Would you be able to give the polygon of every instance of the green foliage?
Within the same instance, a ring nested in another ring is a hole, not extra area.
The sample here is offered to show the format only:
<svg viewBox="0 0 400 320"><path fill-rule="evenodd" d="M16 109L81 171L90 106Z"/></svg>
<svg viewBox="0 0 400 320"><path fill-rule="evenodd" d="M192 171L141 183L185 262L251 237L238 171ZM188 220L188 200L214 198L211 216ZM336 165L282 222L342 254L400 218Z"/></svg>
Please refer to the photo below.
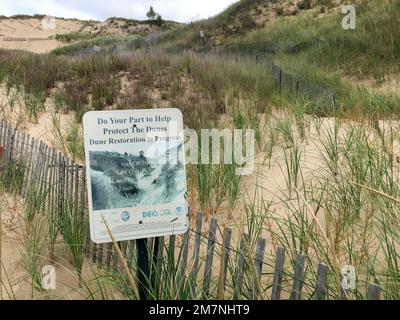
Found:
<svg viewBox="0 0 400 320"><path fill-rule="evenodd" d="M84 251L85 245L87 239L88 221L87 217L79 215L74 209L74 205L67 200L65 203L64 209L58 222L59 223L58 228L62 234L64 240L68 247L70 254L72 258L73 265L77 273L80 284L82 281L82 270L85 257Z"/></svg>
<svg viewBox="0 0 400 320"><path fill-rule="evenodd" d="M150 6L149 10L146 15L150 21L154 21L156 18L157 14L154 9L153 6Z"/></svg>
<svg viewBox="0 0 400 320"><path fill-rule="evenodd" d="M156 18L156 22L155 22L157 26L161 26L160 27L164 25L165 22L160 14L157 14Z"/></svg>
<svg viewBox="0 0 400 320"><path fill-rule="evenodd" d="M93 34L82 32L72 32L74 33L58 34L55 37L56 41L57 40L64 43L69 43L77 41L87 40L91 39L95 37L95 35Z"/></svg>

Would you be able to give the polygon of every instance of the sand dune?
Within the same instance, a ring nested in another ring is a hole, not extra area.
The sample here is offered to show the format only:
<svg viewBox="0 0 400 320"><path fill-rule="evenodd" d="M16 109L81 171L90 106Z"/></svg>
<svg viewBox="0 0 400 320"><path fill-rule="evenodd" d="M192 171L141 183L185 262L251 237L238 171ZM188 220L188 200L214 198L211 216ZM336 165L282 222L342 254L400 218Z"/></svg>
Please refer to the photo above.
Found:
<svg viewBox="0 0 400 320"><path fill-rule="evenodd" d="M84 23L78 20L55 19L55 28L49 28L47 22L35 17L27 19L20 19L4 18L0 20L0 48L7 49L14 49L25 50L37 53L46 53L64 44L51 38L58 34L63 34L80 31Z"/></svg>

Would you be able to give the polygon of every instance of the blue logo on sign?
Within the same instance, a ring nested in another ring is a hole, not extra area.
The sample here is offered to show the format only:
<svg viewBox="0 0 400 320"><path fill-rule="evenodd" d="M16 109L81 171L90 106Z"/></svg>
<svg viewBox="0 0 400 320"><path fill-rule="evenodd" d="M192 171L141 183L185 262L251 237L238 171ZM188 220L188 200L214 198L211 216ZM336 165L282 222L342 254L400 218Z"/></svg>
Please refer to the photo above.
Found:
<svg viewBox="0 0 400 320"><path fill-rule="evenodd" d="M121 217L122 221L127 222L130 218L130 213L126 211L124 211L121 215Z"/></svg>
<svg viewBox="0 0 400 320"><path fill-rule="evenodd" d="M144 218L148 218L157 217L168 216L173 215L173 211L169 209L164 209L159 211L155 210L142 212L143 219Z"/></svg>
<svg viewBox="0 0 400 320"><path fill-rule="evenodd" d="M176 210L177 215L182 215L183 212L183 208L181 207L177 207Z"/></svg>

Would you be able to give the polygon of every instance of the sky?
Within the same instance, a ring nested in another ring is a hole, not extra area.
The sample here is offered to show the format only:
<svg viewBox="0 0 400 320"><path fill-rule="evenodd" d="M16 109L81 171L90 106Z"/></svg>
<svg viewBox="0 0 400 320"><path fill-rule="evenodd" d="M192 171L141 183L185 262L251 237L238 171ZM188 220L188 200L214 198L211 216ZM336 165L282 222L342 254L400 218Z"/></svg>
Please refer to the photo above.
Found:
<svg viewBox="0 0 400 320"><path fill-rule="evenodd" d="M102 20L115 16L143 20L147 19L146 13L151 5L154 7L155 11L161 14L164 19L173 20L181 22L188 22L211 17L221 12L231 4L238 1L232 0L133 0L31 0L0 0L0 15L9 16L17 14L45 14L59 17L85 19Z"/></svg>

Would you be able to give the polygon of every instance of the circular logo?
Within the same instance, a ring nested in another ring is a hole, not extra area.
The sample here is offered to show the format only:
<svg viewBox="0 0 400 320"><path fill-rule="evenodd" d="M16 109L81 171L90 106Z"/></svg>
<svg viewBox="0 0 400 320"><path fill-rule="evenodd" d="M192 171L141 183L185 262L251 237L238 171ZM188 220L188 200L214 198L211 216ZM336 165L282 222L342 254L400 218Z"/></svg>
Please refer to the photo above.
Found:
<svg viewBox="0 0 400 320"><path fill-rule="evenodd" d="M130 218L130 213L128 211L124 211L121 215L121 217L122 221L127 222Z"/></svg>
<svg viewBox="0 0 400 320"><path fill-rule="evenodd" d="M181 207L177 207L176 210L177 215L182 215L183 212L183 208Z"/></svg>

